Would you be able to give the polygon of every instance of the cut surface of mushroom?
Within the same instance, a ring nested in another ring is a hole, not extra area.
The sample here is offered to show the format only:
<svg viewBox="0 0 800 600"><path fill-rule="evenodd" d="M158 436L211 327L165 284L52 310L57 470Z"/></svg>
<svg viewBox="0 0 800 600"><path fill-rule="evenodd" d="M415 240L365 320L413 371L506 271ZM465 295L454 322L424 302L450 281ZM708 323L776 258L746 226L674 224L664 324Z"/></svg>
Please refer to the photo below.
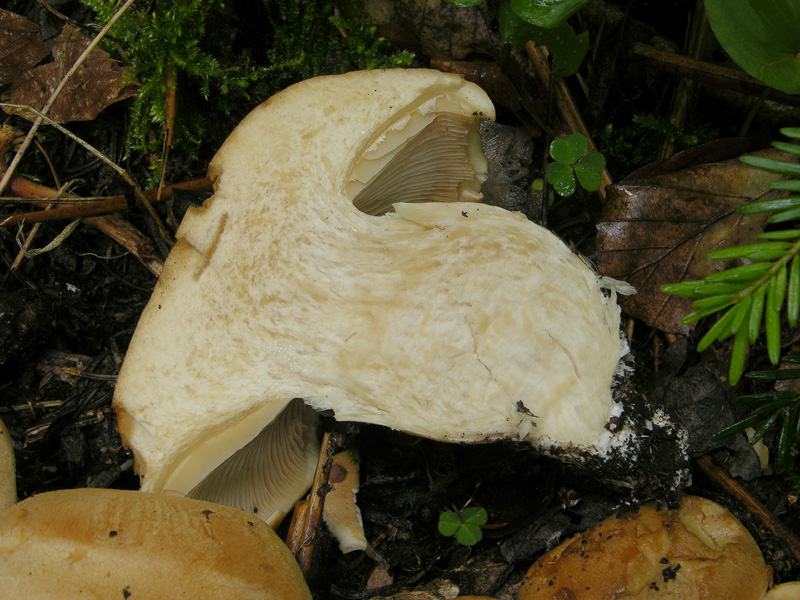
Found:
<svg viewBox="0 0 800 600"><path fill-rule="evenodd" d="M311 596L294 557L273 530L257 519L239 510L202 501L128 491L100 489L77 489L50 492L31 497L0 513L0 597L9 599L122 598L158 600L168 598L283 600L311 600Z"/></svg>
<svg viewBox="0 0 800 600"><path fill-rule="evenodd" d="M222 146L209 167L216 195L185 216L163 273L140 320L119 375L114 401L124 442L133 449L144 491L186 493L210 487L202 481L273 422L295 397L314 410L332 410L337 419L373 423L442 441L475 442L505 438L558 447L600 447L609 435L604 428L615 409L610 388L626 345L619 338L619 308L591 268L551 233L516 213L476 203L487 166L480 147L477 121L494 116L491 102L480 88L454 75L425 70L389 70L352 73L306 80L278 94L250 113ZM295 498L281 506L259 508L259 517L286 512L308 487L308 481L286 494ZM307 443L294 446L297 454L314 449ZM285 463L285 455L268 459Z"/></svg>
<svg viewBox="0 0 800 600"><path fill-rule="evenodd" d="M367 548L367 542L364 531L361 512L357 504L357 495L360 483L359 467L349 451L343 451L334 456L329 478L329 484L331 488L325 496L323 515L324 522L338 542L341 553L346 553Z"/></svg>

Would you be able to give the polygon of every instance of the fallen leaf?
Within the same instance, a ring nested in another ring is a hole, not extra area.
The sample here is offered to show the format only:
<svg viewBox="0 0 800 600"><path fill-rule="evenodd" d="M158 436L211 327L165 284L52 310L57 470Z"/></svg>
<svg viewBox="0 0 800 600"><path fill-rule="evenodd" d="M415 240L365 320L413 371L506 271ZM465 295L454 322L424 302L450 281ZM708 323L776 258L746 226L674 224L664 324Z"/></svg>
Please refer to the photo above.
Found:
<svg viewBox="0 0 800 600"><path fill-rule="evenodd" d="M39 27L22 16L6 10L0 9L0 84L7 84L12 82L25 72L40 62L49 53L39 34Z"/></svg>
<svg viewBox="0 0 800 600"><path fill-rule="evenodd" d="M766 185L780 176L747 166L737 159L702 165L637 181L628 181L607 187L607 203L597 229L597 266L602 274L627 281L637 289L637 294L620 298L620 304L625 312L665 332L687 334L695 325L683 325L680 320L691 311L693 299L667 295L660 290L663 284L702 279L709 274L735 266L735 261L710 260L706 255L713 250L754 242L765 226L768 214L741 215L736 211L741 204L778 195ZM776 156L776 151L766 151L758 154Z"/></svg>
<svg viewBox="0 0 800 600"><path fill-rule="evenodd" d="M122 66L101 49L95 48L69 80L50 110L48 117L59 123L82 120L92 120L104 109L113 103L136 95L136 81L129 81L130 69ZM54 61L29 70L13 83L8 93L11 103L31 106L37 110L41 110L63 78L90 43L89 39L72 26L66 26L54 42L52 50ZM31 121L37 117L27 111L4 109L10 113L17 114Z"/></svg>

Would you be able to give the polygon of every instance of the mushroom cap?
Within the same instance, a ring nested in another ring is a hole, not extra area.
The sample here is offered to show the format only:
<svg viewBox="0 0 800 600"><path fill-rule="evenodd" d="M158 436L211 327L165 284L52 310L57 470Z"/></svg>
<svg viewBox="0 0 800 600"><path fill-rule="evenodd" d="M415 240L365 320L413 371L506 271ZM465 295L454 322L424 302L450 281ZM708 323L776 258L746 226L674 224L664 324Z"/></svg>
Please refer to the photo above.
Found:
<svg viewBox="0 0 800 600"><path fill-rule="evenodd" d="M333 410L337 419L378 424L437 440L473 442L504 438L565 447L595 445L614 409L611 384L626 346L619 339L619 308L591 268L551 233L516 213L476 203L487 170L478 132L480 118L493 118L492 103L480 88L455 75L420 69L358 72L310 79L288 88L252 111L228 138L209 166L216 193L200 209L190 209L180 227L177 241L136 330L119 375L114 402L124 443L134 450L143 490L191 495L209 473L261 433L295 397L314 410ZM285 512L310 484L314 466L308 458L313 417L306 415L307 428L292 435L293 474L286 477L288 493L279 503L258 499L259 515ZM250 495L236 505L245 508L256 501ZM243 462L228 472L251 468Z"/></svg>
<svg viewBox="0 0 800 600"><path fill-rule="evenodd" d="M639 511L616 515L564 542L536 561L526 575L516 600L656 600L660 598L679 598L683 600L761 600L771 581L771 569L766 565L754 539L732 514L716 503L699 497L684 497L678 510L657 510L650 506L642 506Z"/></svg>
<svg viewBox="0 0 800 600"><path fill-rule="evenodd" d="M77 489L45 493L27 499L0 513L0 594L3 598L58 599L77 597L155 599L231 599L310 600L311 596L294 557L270 527L239 510L196 500L128 491L100 489Z"/></svg>

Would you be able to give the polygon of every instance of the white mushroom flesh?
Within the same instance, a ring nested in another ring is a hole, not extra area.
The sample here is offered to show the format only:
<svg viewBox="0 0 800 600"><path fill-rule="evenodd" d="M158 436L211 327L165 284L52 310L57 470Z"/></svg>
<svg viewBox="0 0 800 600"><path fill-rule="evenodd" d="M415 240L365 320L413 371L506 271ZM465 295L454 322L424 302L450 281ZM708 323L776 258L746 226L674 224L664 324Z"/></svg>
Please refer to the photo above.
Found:
<svg viewBox="0 0 800 600"><path fill-rule="evenodd" d="M191 493L215 469L268 426L294 397L319 410L333 410L337 419L373 423L444 441L524 440L537 444L588 448L602 439L613 408L611 385L625 346L619 339L619 308L590 267L551 233L517 214L474 202L486 170L475 122L494 116L491 103L481 89L456 76L423 70L392 70L318 78L293 86L254 110L231 135L210 165L217 193L200 209L189 209L178 233L178 239L136 331L119 377L114 400L124 441L134 450L143 490ZM279 505L258 512L284 513L306 488L308 482L289 491Z"/></svg>

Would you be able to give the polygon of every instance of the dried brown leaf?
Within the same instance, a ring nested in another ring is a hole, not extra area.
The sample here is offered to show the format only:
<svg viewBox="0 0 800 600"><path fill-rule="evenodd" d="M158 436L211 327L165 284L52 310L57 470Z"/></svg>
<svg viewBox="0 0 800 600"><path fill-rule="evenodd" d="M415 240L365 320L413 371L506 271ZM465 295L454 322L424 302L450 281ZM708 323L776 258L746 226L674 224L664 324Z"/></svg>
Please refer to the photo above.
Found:
<svg viewBox="0 0 800 600"><path fill-rule="evenodd" d="M49 53L39 34L39 27L22 16L6 10L0 9L0 84L10 83L41 61Z"/></svg>
<svg viewBox="0 0 800 600"><path fill-rule="evenodd" d="M130 69L122 66L101 49L95 48L70 79L51 108L48 116L58 123L82 120L92 120L104 109L113 103L134 96L137 92L135 82L128 81ZM38 110L42 109L55 89L91 41L71 26L66 26L52 46L53 61L30 70L23 74L20 79L14 82L9 92L10 103L31 106ZM31 121L37 118L29 112L7 109Z"/></svg>
<svg viewBox="0 0 800 600"><path fill-rule="evenodd" d="M597 265L602 274L627 281L637 289L637 294L621 298L619 303L627 313L665 332L687 334L693 327L681 324L681 319L692 311L692 299L667 295L660 290L662 284L701 279L714 272L735 266L732 261L711 260L706 255L713 250L754 242L765 226L768 215L741 215L736 211L741 204L778 195L766 186L780 176L747 166L736 159L698 166L638 181L629 181L608 187L607 203L598 227L597 244Z"/></svg>

